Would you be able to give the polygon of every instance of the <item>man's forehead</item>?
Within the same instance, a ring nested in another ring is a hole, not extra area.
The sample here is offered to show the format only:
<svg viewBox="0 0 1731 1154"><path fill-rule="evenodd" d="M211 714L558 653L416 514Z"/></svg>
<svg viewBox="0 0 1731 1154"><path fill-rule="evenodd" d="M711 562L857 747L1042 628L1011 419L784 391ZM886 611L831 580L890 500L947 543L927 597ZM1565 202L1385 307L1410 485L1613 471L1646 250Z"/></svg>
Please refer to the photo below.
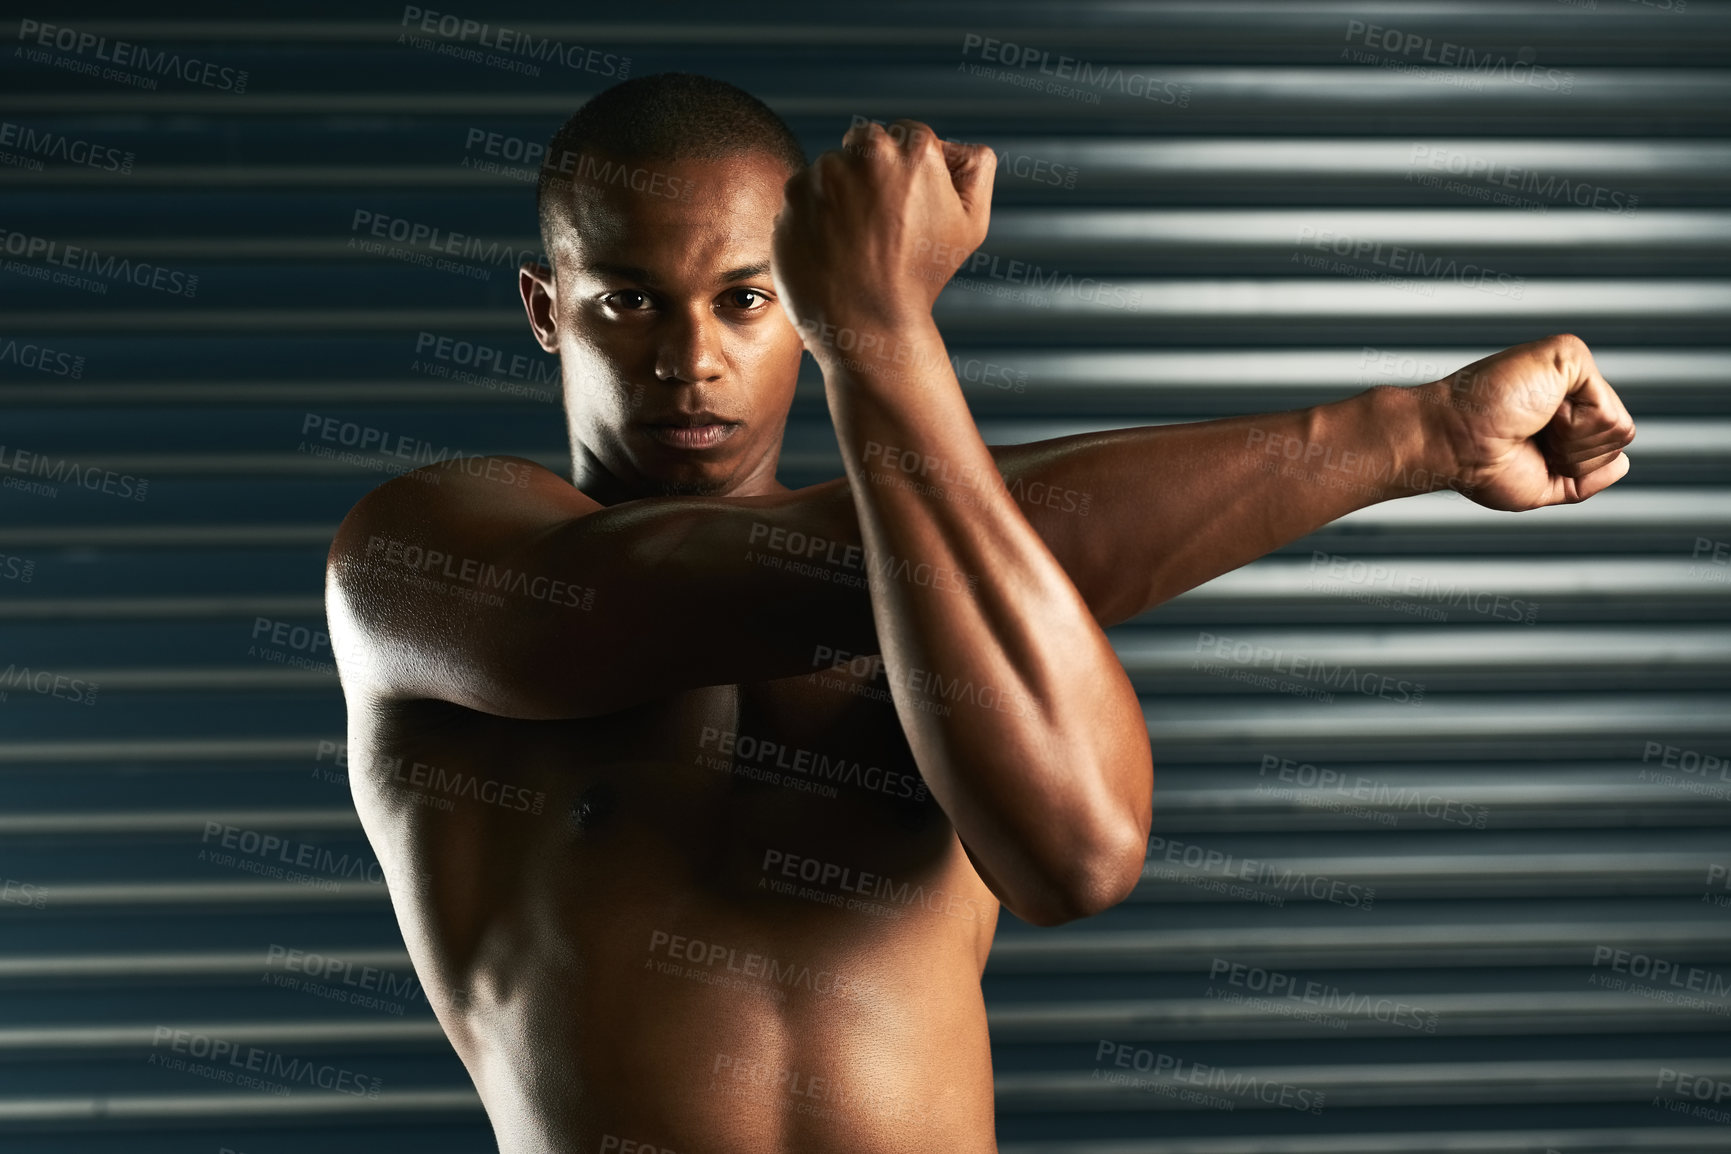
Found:
<svg viewBox="0 0 1731 1154"><path fill-rule="evenodd" d="M715 277L731 272L736 280L766 270L774 219L781 205L787 169L771 157L753 153L719 158L672 161L613 161L580 169L570 188L570 225L567 258L581 271L613 275L634 274L636 280L659 269L707 267Z"/></svg>

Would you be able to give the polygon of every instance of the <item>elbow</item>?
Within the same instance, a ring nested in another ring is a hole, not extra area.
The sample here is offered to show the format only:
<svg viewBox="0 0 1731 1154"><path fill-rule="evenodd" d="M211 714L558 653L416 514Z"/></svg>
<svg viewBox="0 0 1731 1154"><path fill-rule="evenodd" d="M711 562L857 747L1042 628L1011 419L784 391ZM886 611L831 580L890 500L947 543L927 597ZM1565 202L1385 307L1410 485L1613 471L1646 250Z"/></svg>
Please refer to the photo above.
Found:
<svg viewBox="0 0 1731 1154"><path fill-rule="evenodd" d="M1147 825L1131 819L1118 824L1110 833L1093 840L1086 852L1077 852L1072 845L1063 873L1047 887L1041 900L1013 910L1022 920L1041 927L1056 926L1100 914L1128 898L1141 880L1147 856Z"/></svg>

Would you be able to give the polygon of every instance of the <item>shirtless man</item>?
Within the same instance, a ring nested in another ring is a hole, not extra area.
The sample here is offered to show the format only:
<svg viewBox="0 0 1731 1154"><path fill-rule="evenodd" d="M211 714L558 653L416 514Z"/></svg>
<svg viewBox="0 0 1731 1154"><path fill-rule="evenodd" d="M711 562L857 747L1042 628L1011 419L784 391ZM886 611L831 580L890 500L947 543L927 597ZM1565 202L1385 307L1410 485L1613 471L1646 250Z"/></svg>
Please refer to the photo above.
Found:
<svg viewBox="0 0 1731 1154"><path fill-rule="evenodd" d="M537 340L561 361L576 484L516 457L448 461L381 484L348 514L330 551L327 610L347 700L352 791L429 1000L478 1088L503 1152L981 1154L995 1151L992 1071L980 981L1001 905L1041 927L1089 916L1125 898L1140 876L1151 819L1152 759L1139 701L1101 631L1373 502L1448 486L1491 508L1515 510L1584 499L1625 475L1633 424L1580 341L1564 335L1513 348L1419 388L1382 387L1301 411L986 447L972 422L930 311L941 284L986 234L995 157L985 148L941 143L923 124L861 125L807 169L775 115L730 85L665 75L629 81L592 100L558 138L592 161L543 188L548 267L525 266L521 293ZM803 343L820 363L847 477L794 491L774 480Z"/></svg>

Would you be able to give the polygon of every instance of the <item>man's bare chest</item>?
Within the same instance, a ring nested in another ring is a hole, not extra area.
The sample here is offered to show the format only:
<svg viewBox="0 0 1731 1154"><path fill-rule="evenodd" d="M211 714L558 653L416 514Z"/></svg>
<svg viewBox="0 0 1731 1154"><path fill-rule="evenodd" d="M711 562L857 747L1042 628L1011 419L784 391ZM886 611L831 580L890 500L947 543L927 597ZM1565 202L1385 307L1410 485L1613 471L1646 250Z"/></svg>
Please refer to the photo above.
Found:
<svg viewBox="0 0 1731 1154"><path fill-rule="evenodd" d="M834 674L764 683L707 687L597 718L550 722L505 719L431 702L395 708L371 738L371 762L381 801L439 843L484 842L489 856L564 868L573 876L653 878L727 892L757 888L776 865L817 860L831 876L920 876L951 856L954 832L916 765L883 682L852 678L840 689ZM428 782L497 781L489 796L532 800L531 807L488 807L473 800L427 798Z"/></svg>

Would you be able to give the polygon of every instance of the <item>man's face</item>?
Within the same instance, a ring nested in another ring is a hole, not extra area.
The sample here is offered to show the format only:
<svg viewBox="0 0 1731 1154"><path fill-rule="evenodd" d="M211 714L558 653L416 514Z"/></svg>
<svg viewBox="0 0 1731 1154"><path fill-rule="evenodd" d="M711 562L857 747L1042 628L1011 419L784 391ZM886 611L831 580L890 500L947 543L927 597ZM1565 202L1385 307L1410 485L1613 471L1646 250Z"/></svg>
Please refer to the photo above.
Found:
<svg viewBox="0 0 1731 1154"><path fill-rule="evenodd" d="M771 236L789 171L767 153L746 153L726 158L672 162L626 161L584 156L574 168L573 238L553 253L556 277L526 269L520 283L541 347L560 355L578 487L607 504L639 496L776 492L774 473L803 345L777 300L770 272Z"/></svg>

